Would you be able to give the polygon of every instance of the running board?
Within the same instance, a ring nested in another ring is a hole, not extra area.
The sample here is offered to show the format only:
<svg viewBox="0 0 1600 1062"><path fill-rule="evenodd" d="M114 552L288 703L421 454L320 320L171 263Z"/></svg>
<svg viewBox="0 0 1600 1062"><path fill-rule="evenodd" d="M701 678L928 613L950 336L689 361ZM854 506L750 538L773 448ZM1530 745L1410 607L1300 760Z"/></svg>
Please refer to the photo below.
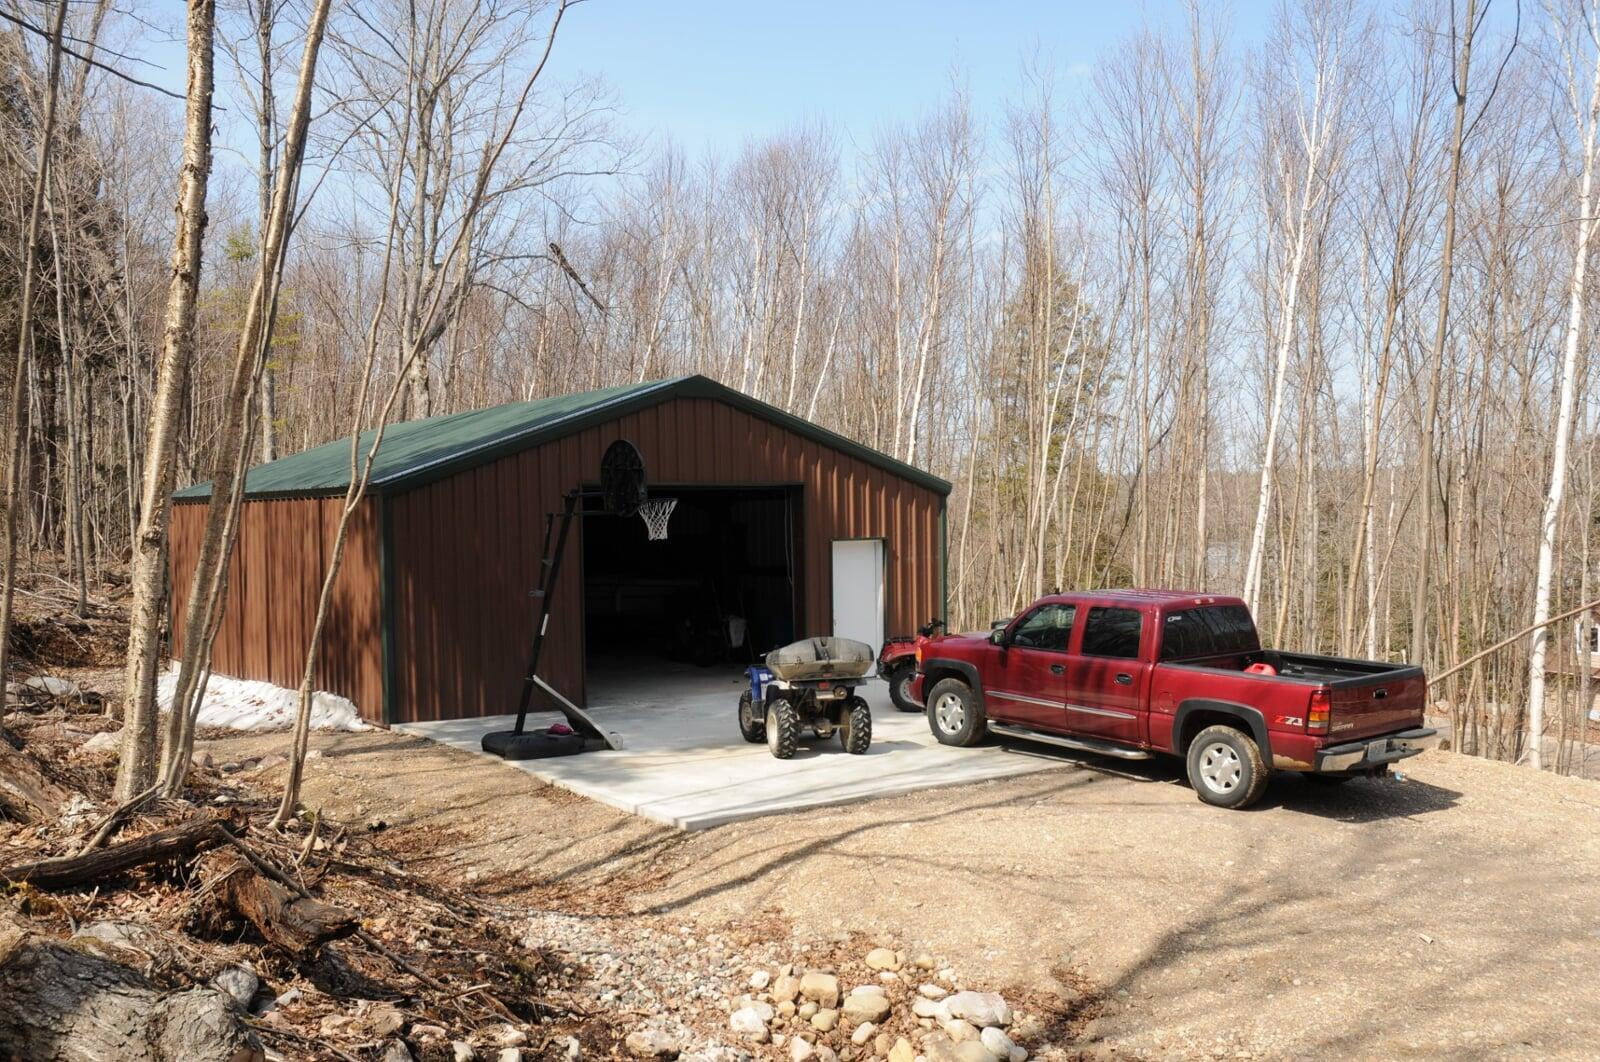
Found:
<svg viewBox="0 0 1600 1062"><path fill-rule="evenodd" d="M1076 750L1106 755L1129 760L1142 760L1151 758L1151 753L1107 742L1090 739L1075 738L1046 733L1028 728L992 723L987 727L991 732L1004 737L1011 737Z"/></svg>

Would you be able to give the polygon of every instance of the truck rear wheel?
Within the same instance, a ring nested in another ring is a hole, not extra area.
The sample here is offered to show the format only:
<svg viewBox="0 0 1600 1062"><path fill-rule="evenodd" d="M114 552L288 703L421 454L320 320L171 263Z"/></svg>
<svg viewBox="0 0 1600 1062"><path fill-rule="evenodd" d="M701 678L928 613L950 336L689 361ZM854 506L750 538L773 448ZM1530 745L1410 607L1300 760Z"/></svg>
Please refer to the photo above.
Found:
<svg viewBox="0 0 1600 1062"><path fill-rule="evenodd" d="M947 678L936 683L928 695L927 716L932 733L941 744L966 747L976 744L986 733L986 724L974 691L961 679Z"/></svg>
<svg viewBox="0 0 1600 1062"><path fill-rule="evenodd" d="M885 677L888 683L891 699L897 709L903 712L920 712L924 709L912 698L910 689L916 670L914 665L908 663L892 669Z"/></svg>
<svg viewBox="0 0 1600 1062"><path fill-rule="evenodd" d="M1202 801L1223 808L1240 809L1256 802L1265 790L1269 773L1253 737L1231 726L1215 725L1202 730L1190 743L1187 755L1187 774L1192 787Z"/></svg>

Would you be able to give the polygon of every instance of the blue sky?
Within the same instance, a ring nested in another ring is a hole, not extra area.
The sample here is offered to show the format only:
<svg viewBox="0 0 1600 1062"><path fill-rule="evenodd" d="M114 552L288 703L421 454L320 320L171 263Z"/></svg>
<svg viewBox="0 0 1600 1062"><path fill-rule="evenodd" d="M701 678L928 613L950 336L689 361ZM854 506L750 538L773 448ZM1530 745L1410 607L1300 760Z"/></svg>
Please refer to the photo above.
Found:
<svg viewBox="0 0 1600 1062"><path fill-rule="evenodd" d="M998 116L1007 97L1017 95L1021 68L1034 55L1051 66L1063 84L1090 76L1095 60L1143 24L1180 31L1187 17L1182 0L1150 0L1146 3L1011 1L978 3L859 0L855 3L739 2L732 0L589 0L570 11L556 55L556 74L599 74L618 92L627 126L646 135L668 135L690 151L707 146L723 152L806 119L819 119L861 144L881 125L913 120L945 95L955 74L965 79L979 118ZM1249 45L1261 35L1271 0L1235 0L1230 5L1234 44Z"/></svg>
<svg viewBox="0 0 1600 1062"><path fill-rule="evenodd" d="M1088 81L1096 60L1144 24L1181 33L1188 17L1182 0L1147 0L1143 3L1012 0L961 3L950 0L860 0L850 3L786 0L587 0L568 13L550 73L563 78L598 74L613 89L621 105L623 127L649 138L669 137L691 152L707 147L726 155L745 143L809 120L820 120L848 139L864 145L879 126L913 121L945 97L955 76L965 81L979 120L998 117L1006 100L1018 95L1022 66L1034 57L1054 71L1065 93ZM167 41L147 41L142 56L159 65L137 69L139 75L181 93L185 76L181 31ZM1248 47L1260 38L1274 0L1228 0L1224 7L1233 45ZM181 30L182 6L173 0L168 9L144 12L152 23ZM224 116L224 140L234 134Z"/></svg>

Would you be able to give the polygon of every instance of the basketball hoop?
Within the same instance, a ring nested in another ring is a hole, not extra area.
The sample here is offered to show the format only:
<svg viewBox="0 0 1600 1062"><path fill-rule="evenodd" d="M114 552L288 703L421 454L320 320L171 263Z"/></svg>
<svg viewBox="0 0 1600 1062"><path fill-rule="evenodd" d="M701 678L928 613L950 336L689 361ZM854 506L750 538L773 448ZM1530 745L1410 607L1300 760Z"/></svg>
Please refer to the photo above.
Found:
<svg viewBox="0 0 1600 1062"><path fill-rule="evenodd" d="M677 498L650 498L638 505L638 513L646 525L648 540L653 541L665 540L668 536L668 523L677 502Z"/></svg>

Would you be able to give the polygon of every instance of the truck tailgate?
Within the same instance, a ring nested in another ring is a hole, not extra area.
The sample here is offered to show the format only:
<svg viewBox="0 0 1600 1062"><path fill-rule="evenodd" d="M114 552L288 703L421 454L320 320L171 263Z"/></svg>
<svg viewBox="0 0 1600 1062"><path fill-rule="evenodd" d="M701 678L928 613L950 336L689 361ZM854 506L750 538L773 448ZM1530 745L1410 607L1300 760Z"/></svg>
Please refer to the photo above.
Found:
<svg viewBox="0 0 1600 1062"><path fill-rule="evenodd" d="M1422 722L1426 698L1426 681L1420 669L1404 667L1390 674L1346 679L1330 684L1330 713L1329 738L1337 740L1366 737L1417 726Z"/></svg>

